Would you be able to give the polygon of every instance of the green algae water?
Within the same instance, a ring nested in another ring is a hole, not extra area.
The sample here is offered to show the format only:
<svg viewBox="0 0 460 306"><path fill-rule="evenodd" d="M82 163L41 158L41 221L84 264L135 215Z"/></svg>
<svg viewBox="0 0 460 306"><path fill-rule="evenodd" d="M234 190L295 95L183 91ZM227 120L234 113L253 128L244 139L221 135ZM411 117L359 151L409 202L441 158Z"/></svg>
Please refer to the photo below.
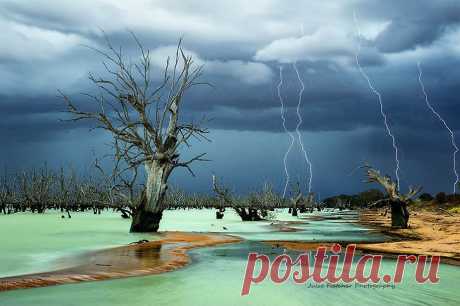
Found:
<svg viewBox="0 0 460 306"><path fill-rule="evenodd" d="M419 285L413 280L414 267L409 265L405 274L404 281L393 289L345 288L310 288L309 284L299 285L289 281L278 285L267 280L251 287L249 296L240 297L248 252L264 253L272 257L287 251L261 242L275 238L282 240L326 241L350 241L383 240L387 238L349 222L355 217L349 213L341 214L339 219L306 220L304 224L292 224L301 230L297 232L274 232L269 222L240 222L236 216L229 214L222 220L213 220L213 211L171 211L166 214L161 229L218 232L230 233L244 237L244 242L194 250L188 253L192 258L192 264L182 269L164 274L105 281L90 282L33 289L17 290L0 293L0 306L94 305L98 306L123 305L307 305L458 305L460 298L457 281L460 271L458 267L441 265L439 273L440 283ZM58 215L51 213L47 217L22 215L2 217L0 221L1 232L14 229L14 221L3 222L9 218L30 222L34 226L21 229L21 235L29 236L22 244L15 242L8 247L15 247L19 258L11 260L19 268L23 259L33 257L32 250L46 254L58 251L64 256L86 249L104 248L136 240L142 236L128 234L129 221L123 220L117 215L86 216L80 220L75 214L73 226L53 227L51 223L71 220L51 220ZM382 271L389 272L394 271L394 260L383 260ZM0 254L1 271L13 271L3 266L3 259L10 257L13 250L8 250L7 255ZM42 261L42 269L53 267L53 260ZM11 231L9 238L1 238L6 241L18 237L18 231ZM277 219L291 221L290 216L281 212ZM297 253L288 252L294 259Z"/></svg>

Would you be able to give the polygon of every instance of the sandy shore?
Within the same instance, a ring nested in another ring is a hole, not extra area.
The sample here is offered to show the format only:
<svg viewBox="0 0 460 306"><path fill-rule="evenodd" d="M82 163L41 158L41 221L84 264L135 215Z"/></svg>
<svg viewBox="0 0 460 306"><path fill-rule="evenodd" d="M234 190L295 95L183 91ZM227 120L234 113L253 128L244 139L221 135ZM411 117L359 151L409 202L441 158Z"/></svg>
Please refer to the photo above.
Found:
<svg viewBox="0 0 460 306"><path fill-rule="evenodd" d="M157 274L175 270L188 264L190 259L186 252L192 248L212 246L222 244L240 242L239 238L227 235L205 234L178 232L166 232L161 239L145 243L135 244L89 253L85 257L85 263L77 265L71 268L48 272L0 278L0 291L48 286L80 282L121 278L125 277Z"/></svg>
<svg viewBox="0 0 460 306"><path fill-rule="evenodd" d="M374 243L357 243L356 250L361 253L382 254L389 258L400 254L431 255L437 255L442 257L441 262L456 265L460 265L460 215L450 215L439 211L419 211L411 212L410 224L410 229L392 229L390 215L384 216L384 210L362 210L358 223L371 228L395 239L393 241ZM290 241L263 241L275 248L284 248L301 252L308 251L314 251L321 246L329 249L334 243ZM350 242L345 242L335 241L345 247Z"/></svg>
<svg viewBox="0 0 460 306"><path fill-rule="evenodd" d="M384 216L384 210L363 210L360 214L360 224L374 228L385 234L392 236L401 238L402 241L365 244L358 244L358 249L374 253L397 254L437 255L442 257L441 262L457 265L460 265L460 215L450 215L441 211L431 211L427 210L411 211L408 229L392 229L390 215Z"/></svg>

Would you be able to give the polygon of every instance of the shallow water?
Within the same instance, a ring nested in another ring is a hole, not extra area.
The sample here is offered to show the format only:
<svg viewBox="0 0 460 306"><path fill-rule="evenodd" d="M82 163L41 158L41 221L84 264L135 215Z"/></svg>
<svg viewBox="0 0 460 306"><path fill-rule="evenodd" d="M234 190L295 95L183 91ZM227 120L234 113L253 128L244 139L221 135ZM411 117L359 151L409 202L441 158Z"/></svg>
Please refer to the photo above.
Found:
<svg viewBox="0 0 460 306"><path fill-rule="evenodd" d="M279 210L276 214L276 219L272 221L248 222L242 222L239 216L233 210L226 210L224 219L218 220L215 219L215 210L178 210L166 211L159 229L163 231L216 232L234 235L241 237L248 240L282 240L305 241L381 241L387 238L366 228L358 226L350 221L356 221L357 216L356 212L347 211L341 212L336 211L324 212L315 212L312 214L303 214L301 218L293 217L284 210ZM281 222L294 222L303 221L303 224L286 224L287 226L300 230L296 232L279 232L269 224L273 223ZM327 218L321 221L309 220L315 217ZM334 215L334 219L327 220Z"/></svg>
<svg viewBox="0 0 460 306"><path fill-rule="evenodd" d="M435 285L418 285L412 280L414 269L411 265L405 274L405 281L394 289L337 288L309 288L305 285L299 285L289 282L279 285L272 284L269 280L252 287L250 295L244 297L240 296L247 255L251 251L275 255L284 251L273 247L256 240L279 238L285 240L322 240L325 236L330 241L345 238L363 240L371 236L373 240L386 238L346 221L339 220L307 221L308 225L293 225L304 230L300 232L270 233L273 229L269 226L270 222L241 222L236 218L225 216L226 220L215 220L211 211L184 211L180 212L173 211L166 214L161 229L176 230L203 231L213 227L215 231L239 233L244 237L251 239L240 243L194 250L189 253L192 257L193 263L185 268L165 274L106 281L92 282L33 289L19 290L0 293L0 306L14 306L95 305L99 306L112 305L277 305L414 305L457 305L460 298L457 280L460 275L460 268L442 264L439 274L441 282ZM67 230L73 230L74 244L68 252L79 249L77 243L86 248L96 247L96 242L92 243L91 231L106 248L109 244L105 237L111 233L115 236L111 243L136 240L129 234L122 235L122 231L127 229L126 220L117 219L112 216L103 216L105 221L96 226L88 225L84 228L62 228L58 236L68 238ZM45 242L49 249L57 249L56 245L67 248L70 244L57 238L43 238L25 228L23 232L30 236L27 248L21 247L19 253L35 248L41 250ZM394 268L394 261L384 259L383 272L392 272ZM79 238L78 231L86 232L87 238ZM291 219L287 214L280 214L279 218L285 220ZM0 221L0 229L3 234L5 228L2 217ZM348 220L353 219L353 215L345 214L344 219ZM41 223L36 215L30 222ZM101 229L101 234L94 234ZM294 258L298 253L291 253Z"/></svg>
<svg viewBox="0 0 460 306"><path fill-rule="evenodd" d="M460 272L457 267L442 265L440 271L441 283L437 285L418 285L409 281L414 269L407 269L405 281L394 289L334 288L309 288L305 285L297 285L289 282L281 285L275 285L268 280L258 285L253 286L249 295L242 297L240 295L247 254L250 250L268 253L278 253L270 247L259 243L244 242L239 244L195 250L191 252L194 263L186 268L173 272L154 276L127 278L123 279L43 288L12 291L0 294L1 305L10 306L23 305L76 305L96 305L100 306L121 305L236 305L391 305L458 305L459 296L457 281ZM385 272L393 269L393 261L386 260L383 267Z"/></svg>
<svg viewBox="0 0 460 306"><path fill-rule="evenodd" d="M152 235L136 234L129 234L130 221L121 218L120 214L110 213L104 213L98 216L91 213L73 213L71 219L62 219L60 212L53 211L43 214L20 213L12 215L0 215L0 277L53 270L59 268L63 268L62 263L56 260L64 256L77 255L87 251L101 249L125 244L145 238L151 240L156 238Z"/></svg>

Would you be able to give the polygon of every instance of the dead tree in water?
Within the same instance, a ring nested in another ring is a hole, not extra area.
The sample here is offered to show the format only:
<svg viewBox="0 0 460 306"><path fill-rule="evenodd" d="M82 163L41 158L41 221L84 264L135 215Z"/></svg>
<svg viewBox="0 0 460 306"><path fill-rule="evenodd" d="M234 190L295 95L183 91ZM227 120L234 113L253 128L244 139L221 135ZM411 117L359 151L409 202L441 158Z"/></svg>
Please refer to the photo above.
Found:
<svg viewBox="0 0 460 306"><path fill-rule="evenodd" d="M206 139L207 130L194 123L183 123L178 120L185 92L197 84L202 72L202 66L195 66L191 56L186 56L179 42L171 68L169 57L166 63L160 82L155 87L151 78L151 60L149 51L145 50L134 35L132 35L140 51L140 60L133 64L124 55L120 49L115 49L107 39L108 51L96 50L104 59L103 63L110 78L89 76L89 80L100 92L96 94L86 94L85 96L98 105L100 110L93 112L82 111L74 105L68 97L62 94L74 121L85 119L90 119L97 123L98 127L110 132L114 138L121 156L129 169L141 165L145 167L146 177L145 196L135 211L130 230L134 232L156 232L164 211L163 203L168 185L168 179L173 170L179 167L184 167L193 175L190 165L195 161L204 161L205 152L185 161L180 159L179 151L181 146L190 146L189 142L190 138Z"/></svg>
<svg viewBox="0 0 460 306"><path fill-rule="evenodd" d="M299 206L301 206L302 199L303 197L299 182L294 186L293 195L294 195L290 200L293 206L291 209L289 209L293 217L294 216L298 216L298 210Z"/></svg>
<svg viewBox="0 0 460 306"><path fill-rule="evenodd" d="M53 183L55 177L53 173L47 169L46 164L44 167L38 170L34 170L30 172L23 172L20 178L21 193L23 197L23 203L25 203L30 207L32 212L43 213L47 207L51 202L52 187Z"/></svg>
<svg viewBox="0 0 460 306"><path fill-rule="evenodd" d="M0 213L6 214L10 214L11 210L10 206L14 204L15 192L14 183L8 180L8 177L5 170L5 173L0 183Z"/></svg>
<svg viewBox="0 0 460 306"><path fill-rule="evenodd" d="M71 218L69 207L71 204L72 199L72 195L71 191L73 186L76 184L75 179L76 179L73 172L68 178L65 174L63 168L61 168L59 176L57 178L57 183L58 185L56 189L56 193L54 197L56 207L59 207L62 213L66 210L68 218ZM62 215L62 219L66 216Z"/></svg>
<svg viewBox="0 0 460 306"><path fill-rule="evenodd" d="M391 215L392 227L404 228L408 227L409 216L409 212L407 208L409 201L417 195L421 191L422 187L417 187L413 188L411 185L409 188L409 192L404 195L400 194L396 182L393 182L389 176L385 175L381 175L379 171L369 166L365 166L366 170L367 182L370 183L377 183L381 185L385 190L387 194L389 203L391 208Z"/></svg>
<svg viewBox="0 0 460 306"><path fill-rule="evenodd" d="M240 199L237 198L232 195L229 189L219 185L214 174L212 177L212 187L217 196L222 203L221 206L224 207L232 207L237 213L241 217L242 221L258 221L263 220L264 215L264 211L260 211L256 208L246 207L242 207Z"/></svg>
<svg viewBox="0 0 460 306"><path fill-rule="evenodd" d="M319 204L315 205L314 197L314 193L312 192L305 196L302 195L302 191L300 187L300 183L296 183L298 184L293 185L293 189L292 191L293 195L290 199L290 201L292 205L293 206L289 208L289 212L294 216L298 216L298 212L303 213L307 211L309 208L311 213L315 207L319 210L321 209Z"/></svg>

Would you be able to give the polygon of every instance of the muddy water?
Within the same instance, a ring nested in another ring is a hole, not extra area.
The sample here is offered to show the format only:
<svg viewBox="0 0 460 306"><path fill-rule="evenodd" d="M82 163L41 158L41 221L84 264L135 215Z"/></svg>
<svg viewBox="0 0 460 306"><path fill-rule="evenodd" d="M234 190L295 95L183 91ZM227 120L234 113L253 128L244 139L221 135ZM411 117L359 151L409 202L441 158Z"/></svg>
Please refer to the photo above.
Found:
<svg viewBox="0 0 460 306"><path fill-rule="evenodd" d="M349 222L355 217L351 214L345 214L336 219L337 214L325 214L319 218L311 218L303 220L304 224L296 222L286 214L279 214L278 219L284 220L282 224L298 231L274 232L272 222L243 223L230 214L221 222L212 218L214 213L208 211L194 212L168 212L161 229L176 230L204 231L232 233L248 240L239 243L207 248L195 249L189 252L192 258L192 264L177 271L156 275L95 282L90 282L42 288L11 291L0 293L0 305L39 305L95 305L99 306L112 305L319 305L457 305L460 298L457 280L460 275L460 268L442 264L439 275L442 281L436 285L419 285L412 281L414 269L410 267L406 272L404 282L394 289L336 288L310 288L306 285L297 285L289 281L282 285L275 285L268 281L252 287L250 296L240 297L243 276L248 252L253 251L269 254L273 257L286 251L261 242L261 240L344 241L382 240L387 238ZM79 252L83 249L93 249L99 247L106 247L135 240L140 237L122 233L128 227L123 220L108 216L98 219L86 216L93 221L80 221L86 224L75 224L71 227L63 227L57 232L46 225L39 221L39 217L34 216L26 222L32 222L38 234L24 228L21 235L29 237L22 242L28 245L13 244L19 257L12 260L9 249L6 256L0 253L0 263L5 258L20 268L24 258L30 258L34 254L27 254L32 250L43 253L45 257L57 251L59 255ZM383 266L383 272L392 272L394 268L394 261L385 259ZM41 261L43 270L53 265L53 260ZM4 217L0 221L0 232L5 233ZM1 263L0 271L12 271ZM17 237L18 232L12 232L8 239L4 241ZM80 232L86 233L85 238L81 238ZM28 264L29 270L37 266ZM95 235L97 241L92 240L91 235ZM73 237L73 243L69 243L69 237ZM298 253L291 252L293 258Z"/></svg>

